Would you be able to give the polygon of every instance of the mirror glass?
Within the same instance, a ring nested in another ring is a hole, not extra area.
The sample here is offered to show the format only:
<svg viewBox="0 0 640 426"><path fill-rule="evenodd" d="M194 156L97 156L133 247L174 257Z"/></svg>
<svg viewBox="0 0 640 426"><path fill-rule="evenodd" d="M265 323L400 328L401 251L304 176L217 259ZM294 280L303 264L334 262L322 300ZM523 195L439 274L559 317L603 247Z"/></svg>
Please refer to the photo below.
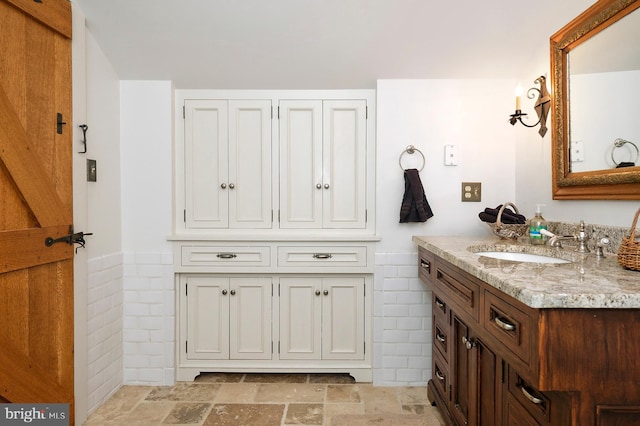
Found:
<svg viewBox="0 0 640 426"><path fill-rule="evenodd" d="M640 108L640 0L600 0L551 36L552 96L552 165L553 199L640 199L640 127L636 113Z"/></svg>
<svg viewBox="0 0 640 426"><path fill-rule="evenodd" d="M571 172L578 172L616 168L635 165L639 165L640 128L635 114L640 110L640 40L640 10L625 17L597 34L570 51L567 57L568 79L568 106L570 122L569 132L570 138L569 156Z"/></svg>

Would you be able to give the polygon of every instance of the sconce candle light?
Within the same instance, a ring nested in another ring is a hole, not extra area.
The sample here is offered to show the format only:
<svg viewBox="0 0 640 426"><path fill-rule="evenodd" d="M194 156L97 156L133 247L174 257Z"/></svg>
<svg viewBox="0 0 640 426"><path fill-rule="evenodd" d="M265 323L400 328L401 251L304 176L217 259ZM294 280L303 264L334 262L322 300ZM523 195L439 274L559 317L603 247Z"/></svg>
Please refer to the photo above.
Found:
<svg viewBox="0 0 640 426"><path fill-rule="evenodd" d="M514 114L510 115L510 122L513 126L518 121L526 127L535 127L540 125L539 133L542 138L545 135L547 131L546 121L550 110L551 102L551 98L546 85L546 79L544 76L540 76L533 82L540 85L539 89L535 87L530 88L527 92L527 97L532 100L535 96L534 92L538 92L538 96L534 108L538 117L538 121L534 124L530 125L526 123L521 119L528 114L521 112L521 102L522 88L518 87L516 90L516 109Z"/></svg>

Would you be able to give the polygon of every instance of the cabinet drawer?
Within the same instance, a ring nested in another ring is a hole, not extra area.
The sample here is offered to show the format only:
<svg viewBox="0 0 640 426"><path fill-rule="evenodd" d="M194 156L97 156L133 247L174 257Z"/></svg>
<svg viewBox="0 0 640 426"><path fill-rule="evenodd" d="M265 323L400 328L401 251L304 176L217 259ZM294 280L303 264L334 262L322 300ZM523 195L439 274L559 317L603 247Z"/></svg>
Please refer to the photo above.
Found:
<svg viewBox="0 0 640 426"><path fill-rule="evenodd" d="M265 267L270 265L270 247L266 246L246 247L202 246L185 246L184 244L181 248L181 265L190 267L205 266L228 266L251 267Z"/></svg>
<svg viewBox="0 0 640 426"><path fill-rule="evenodd" d="M537 326L537 319L534 313L528 312L522 309L487 290L484 295L483 324L485 329L528 366L533 358L531 353L533 349L532 339L535 334L535 330Z"/></svg>
<svg viewBox="0 0 640 426"><path fill-rule="evenodd" d="M444 299L444 298L434 292L432 294L432 310L434 317L438 319L441 323L446 324L450 324L449 317L449 308Z"/></svg>
<svg viewBox="0 0 640 426"><path fill-rule="evenodd" d="M479 318L480 296L480 286L476 278L458 269L443 262L439 261L436 263L435 280L436 288L444 293L452 303L457 304L460 309L453 309L458 313L465 313L470 315L476 322Z"/></svg>
<svg viewBox="0 0 640 426"><path fill-rule="evenodd" d="M509 367L508 380L508 404L514 406L515 412L524 411L530 416L534 418L536 422L535 424L546 425L550 423L551 401L548 397L528 384L513 368Z"/></svg>
<svg viewBox="0 0 640 426"><path fill-rule="evenodd" d="M438 317L434 316L433 335L432 337L433 345L442 356L446 362L449 358L449 332L450 328L446 325L448 324L442 322Z"/></svg>
<svg viewBox="0 0 640 426"><path fill-rule="evenodd" d="M421 247L419 249L419 278L424 282L428 284L433 284L435 273L435 268L434 255L425 249Z"/></svg>
<svg viewBox="0 0 640 426"><path fill-rule="evenodd" d="M435 351L432 357L432 369L433 373L432 382L434 383L436 390L440 393L441 397L444 401L449 401L449 395L447 390L449 389L449 370L447 365Z"/></svg>
<svg viewBox="0 0 640 426"><path fill-rule="evenodd" d="M339 267L362 267L367 266L367 247L363 246L303 246L280 246L278 249L278 266L283 267L316 267L320 266Z"/></svg>

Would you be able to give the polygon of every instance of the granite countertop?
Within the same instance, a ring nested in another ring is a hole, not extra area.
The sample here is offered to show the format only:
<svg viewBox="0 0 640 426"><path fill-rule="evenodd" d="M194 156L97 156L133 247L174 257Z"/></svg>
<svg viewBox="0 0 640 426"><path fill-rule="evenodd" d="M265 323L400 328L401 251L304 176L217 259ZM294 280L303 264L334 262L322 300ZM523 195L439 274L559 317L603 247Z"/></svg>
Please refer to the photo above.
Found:
<svg viewBox="0 0 640 426"><path fill-rule="evenodd" d="M594 253L582 254L574 252L572 246L560 249L508 240L500 240L495 237L413 236L413 242L509 295L534 308L640 308L640 271L633 271L622 268L618 263L615 255L608 253L604 259L597 259ZM572 261L564 264L547 264L507 261L487 257L474 253L481 251L514 251L558 257Z"/></svg>

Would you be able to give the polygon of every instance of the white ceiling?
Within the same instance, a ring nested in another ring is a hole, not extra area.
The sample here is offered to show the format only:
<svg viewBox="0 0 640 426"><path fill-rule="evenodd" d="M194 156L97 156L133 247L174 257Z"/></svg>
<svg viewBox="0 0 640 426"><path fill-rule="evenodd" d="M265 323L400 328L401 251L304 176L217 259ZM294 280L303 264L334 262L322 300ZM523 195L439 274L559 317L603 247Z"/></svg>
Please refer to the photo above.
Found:
<svg viewBox="0 0 640 426"><path fill-rule="evenodd" d="M73 0L86 16L87 28L110 60L121 79L173 80L177 88L255 89L345 89L374 88L376 79L415 78L513 78L530 73L532 80L543 71L531 58L548 57L549 36L591 4L594 0L540 0L536 3L513 0L460 0L451 2L428 0Z"/></svg>

